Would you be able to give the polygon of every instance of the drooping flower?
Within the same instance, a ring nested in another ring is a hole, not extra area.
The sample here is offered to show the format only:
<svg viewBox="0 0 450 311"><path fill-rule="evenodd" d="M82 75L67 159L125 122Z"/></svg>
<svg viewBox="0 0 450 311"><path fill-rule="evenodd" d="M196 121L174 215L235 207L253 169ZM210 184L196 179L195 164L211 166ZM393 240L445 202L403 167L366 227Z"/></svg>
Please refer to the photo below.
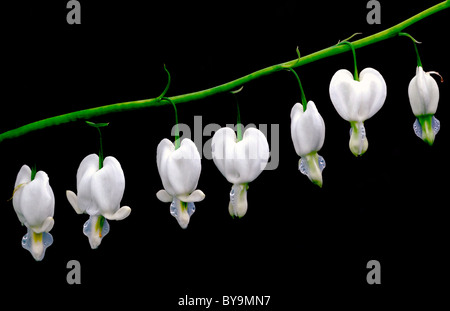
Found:
<svg viewBox="0 0 450 311"><path fill-rule="evenodd" d="M109 156L104 159L102 168L99 170L99 157L95 154L90 154L83 159L77 171L77 194L69 190L66 191L67 199L78 214L86 213L91 216L88 221L84 224L83 230L84 234L88 237L91 248L94 249L99 246L103 238L109 231L109 224L107 220L121 220L127 217L131 213L131 208L127 206L119 207L124 193L125 185L125 177L121 166L116 158Z"/></svg>
<svg viewBox="0 0 450 311"><path fill-rule="evenodd" d="M349 147L352 152L355 156L359 156L365 153L368 148L368 142L364 125L364 121L372 117L383 105L385 101L387 93L387 87L383 77L378 71L372 68L367 68L362 70L359 76L359 81L354 79L354 75L347 70L343 69L336 72L331 80L329 90L331 100L336 110L340 116L351 123Z"/></svg>
<svg viewBox="0 0 450 311"><path fill-rule="evenodd" d="M411 107L414 114L417 118L413 126L416 135L430 145L434 143L435 135L439 132L440 126L440 122L434 115L437 109L439 100L439 89L435 79L432 78L430 74L439 74L433 71L431 72L425 72L422 66L418 66L416 70L416 74L409 83L408 93Z"/></svg>
<svg viewBox="0 0 450 311"><path fill-rule="evenodd" d="M257 178L267 165L269 157L269 147L267 139L261 131L255 128L248 128L243 135L242 140L238 141L235 132L230 128L226 127L218 130L214 135L212 141L212 156L215 164L219 170L228 181L233 184L230 194L229 212L231 216L243 217L246 213L248 208L247 197L248 184Z"/></svg>
<svg viewBox="0 0 450 311"><path fill-rule="evenodd" d="M317 152L322 148L325 137L325 124L313 101L309 101L307 104L307 108L304 112L302 104L298 103L294 105L291 111L291 136L296 152L301 158L299 161L299 168L300 172L308 176L311 181L320 187L322 187L323 182L322 177L322 172L325 167L325 160Z"/></svg>
<svg viewBox="0 0 450 311"><path fill-rule="evenodd" d="M170 209L171 215L175 217L182 229L187 228L191 217L195 210L194 202L202 201L206 195L200 190L195 190L197 186L201 171L201 165L200 156L196 146L190 139L186 138L182 140L180 147L176 149L174 144L169 139L163 139L159 144L157 148L157 165L164 189L157 192L156 197L163 202L171 202Z"/></svg>
<svg viewBox="0 0 450 311"><path fill-rule="evenodd" d="M53 238L49 231L53 228L54 222L53 217L54 213L55 199L52 189L49 184L49 179L47 174L43 171L33 172L27 165L23 165L18 174L16 179L13 197L13 207L21 223L27 227L27 233L22 239L22 247L28 250L37 262L43 259L47 248L53 243Z"/></svg>

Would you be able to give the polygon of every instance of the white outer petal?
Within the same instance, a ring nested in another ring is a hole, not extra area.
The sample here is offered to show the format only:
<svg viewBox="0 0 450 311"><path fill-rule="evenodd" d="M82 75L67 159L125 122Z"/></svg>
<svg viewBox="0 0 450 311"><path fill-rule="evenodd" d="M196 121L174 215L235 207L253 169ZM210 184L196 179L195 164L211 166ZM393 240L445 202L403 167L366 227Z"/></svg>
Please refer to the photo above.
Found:
<svg viewBox="0 0 450 311"><path fill-rule="evenodd" d="M362 122L372 117L383 106L387 93L387 87L383 77L378 71L372 68L365 68L359 75L360 81L355 81L352 74L348 70L342 69L336 72L332 78L329 89L330 97L335 108L339 115L344 119L348 121L353 121Z"/></svg>
<svg viewBox="0 0 450 311"><path fill-rule="evenodd" d="M376 70L372 68L366 68L360 72L359 76L362 87L362 96L363 100L360 105L358 113L360 119L356 121L361 121L361 122L370 118L379 111L384 104L387 94L387 88L386 83L381 73Z"/></svg>
<svg viewBox="0 0 450 311"><path fill-rule="evenodd" d="M49 184L49 179L46 173L42 171L39 171L33 180L22 186L15 194L15 199L13 202L15 209L20 211L22 219L24 224L35 232L40 233L44 231L49 231L52 229L54 221L53 220L55 200L53 192ZM26 174L29 168L24 166L19 173L17 181L20 183L26 179Z"/></svg>
<svg viewBox="0 0 450 311"><path fill-rule="evenodd" d="M212 154L214 162L220 171L229 182L234 184L241 183L247 183L253 181L264 169L267 164L269 156L269 147L266 136L256 128L249 128L244 132L242 140L236 143L236 136L233 130L229 128L221 128L214 134L212 142Z"/></svg>
<svg viewBox="0 0 450 311"><path fill-rule="evenodd" d="M353 90L355 81L353 79L353 75L349 71L345 69L341 69L336 72L333 76L330 83L329 90L330 97L333 104L336 110L341 117L349 122L351 120L349 112L349 108L353 101Z"/></svg>
<svg viewBox="0 0 450 311"><path fill-rule="evenodd" d="M159 191L156 194L157 197L160 201L168 203L168 202L172 202L173 198L166 190L163 189Z"/></svg>
<svg viewBox="0 0 450 311"><path fill-rule="evenodd" d="M94 154L90 154L83 159L78 169L77 174L77 209L74 209L78 212L85 213L88 209L92 212L95 207L93 206L91 188L91 183L93 175L98 171L99 165L99 159L98 155Z"/></svg>
<svg viewBox="0 0 450 311"><path fill-rule="evenodd" d="M117 221L122 220L129 216L129 215L131 212L131 208L127 206L123 206L113 213L105 212L103 215L106 219L111 220L115 220Z"/></svg>
<svg viewBox="0 0 450 311"><path fill-rule="evenodd" d="M16 178L16 181L14 186L15 188L21 184L23 184L27 183L31 181L31 170L28 165L23 165L20 170Z"/></svg>
<svg viewBox="0 0 450 311"><path fill-rule="evenodd" d="M192 202L198 202L202 201L205 197L205 194L200 190L195 190L189 195L179 195L178 198L180 200L187 203Z"/></svg>
<svg viewBox="0 0 450 311"><path fill-rule="evenodd" d="M111 219L116 219L113 215L119 210L125 187L125 179L124 174L119 162L114 157L108 156L104 160L102 169L98 170L92 177L91 184L91 191L93 204L90 208L86 210L89 215L107 215L104 217ZM122 219L129 215L129 211L123 211L126 216L120 219Z"/></svg>
<svg viewBox="0 0 450 311"><path fill-rule="evenodd" d="M236 144L236 153L237 159L235 162L235 167L240 174L242 183L247 183L251 182L259 176L266 166L269 158L269 147L267 139L261 131L255 128L249 128L244 132L242 141L241 141Z"/></svg>
<svg viewBox="0 0 450 311"><path fill-rule="evenodd" d="M291 111L291 135L296 152L299 156L303 156L315 151L319 151L323 145L325 137L325 124L313 101L309 101L305 112L304 113L302 104L298 103L294 105Z"/></svg>
<svg viewBox="0 0 450 311"><path fill-rule="evenodd" d="M27 165L23 165L19 171L18 176L17 174L16 181L14 186L13 205L14 209L21 223L24 224L26 220L24 218L21 206L21 199L20 201L22 190L23 192L23 187L29 182L31 181L31 170Z"/></svg>
<svg viewBox="0 0 450 311"><path fill-rule="evenodd" d="M66 192L66 196L69 202L73 208L76 212L78 214L82 214L85 212L78 208L78 200L77 196L73 191L67 190Z"/></svg>
<svg viewBox="0 0 450 311"><path fill-rule="evenodd" d="M435 114L438 106L439 98L439 89L437 83L434 78L431 77L430 74L424 72L423 67L417 67L416 71L416 75L410 82L408 90L408 93L411 107L415 116L430 114Z"/></svg>
<svg viewBox="0 0 450 311"><path fill-rule="evenodd" d="M168 176L168 162L169 158L175 149L174 145L171 141L167 139L163 139L158 145L157 150L157 165L158 171L164 188L172 197L174 194L174 190L169 181Z"/></svg>
<svg viewBox="0 0 450 311"><path fill-rule="evenodd" d="M240 176L234 165L234 159L236 140L236 135L234 131L230 128L224 127L215 132L211 142L213 160L215 164L224 177L230 182L230 180L237 180Z"/></svg>
<svg viewBox="0 0 450 311"><path fill-rule="evenodd" d="M190 194L196 189L201 171L201 165L200 156L197 147L191 140L186 138L182 140L180 147L172 153L167 161L167 178L174 192L172 194L177 197Z"/></svg>

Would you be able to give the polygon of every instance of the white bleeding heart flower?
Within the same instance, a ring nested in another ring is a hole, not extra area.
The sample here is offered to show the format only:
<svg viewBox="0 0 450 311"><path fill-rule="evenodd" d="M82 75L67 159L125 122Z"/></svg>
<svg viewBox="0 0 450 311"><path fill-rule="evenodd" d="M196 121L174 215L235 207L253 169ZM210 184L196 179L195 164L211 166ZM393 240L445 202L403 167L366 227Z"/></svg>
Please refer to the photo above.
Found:
<svg viewBox="0 0 450 311"><path fill-rule="evenodd" d="M180 147L176 149L174 144L169 139L163 139L159 144L157 148L157 165L164 189L159 191L156 195L159 200L163 202L171 202L170 209L171 215L175 217L182 229L187 228L191 217L195 210L194 202L202 201L206 195L200 190L195 190L197 186L201 171L201 165L200 156L196 146L190 139L186 138L182 140Z"/></svg>
<svg viewBox="0 0 450 311"><path fill-rule="evenodd" d="M303 174L307 175L312 182L322 188L323 181L322 176L322 172L325 167L325 160L317 152L322 148L325 137L325 124L313 101L308 101L306 111L303 111L303 105L299 103L295 104L291 111L291 136L296 152L301 158L299 162L299 169Z"/></svg>
<svg viewBox="0 0 450 311"><path fill-rule="evenodd" d="M121 220L127 217L131 213L131 208L127 206L119 207L124 193L125 185L125 177L121 166L117 159L110 156L106 157L103 162L103 167L99 170L99 157L95 154L90 154L83 159L77 171L77 194L69 190L66 193L67 199L78 214L88 213L90 216L89 220L84 224L83 229L84 234L88 237L91 248L94 249L99 246L103 238L109 231L109 225L106 219L111 220Z"/></svg>
<svg viewBox="0 0 450 311"><path fill-rule="evenodd" d="M433 71L429 72L425 72L422 66L418 66L416 70L416 74L410 82L408 92L411 107L414 114L417 118L413 126L416 135L430 145L432 145L440 128L440 121L433 116L437 110L439 99L439 89L435 79L432 78L430 74L434 73L439 75L438 73Z"/></svg>
<svg viewBox="0 0 450 311"><path fill-rule="evenodd" d="M243 217L246 213L248 208L247 197L248 184L258 177L267 165L269 157L269 147L267 139L261 131L255 128L248 128L243 135L242 140L238 141L235 132L230 128L226 127L218 130L214 135L212 141L212 156L215 164L219 170L229 182L233 184L230 194L229 212L231 216Z"/></svg>
<svg viewBox="0 0 450 311"><path fill-rule="evenodd" d="M350 149L355 156L359 156L365 153L368 148L368 142L364 125L364 121L372 117L383 105L385 101L387 93L387 87L384 79L378 71L372 68L367 68L362 70L359 76L359 81L354 80L354 75L347 70L343 69L336 72L332 78L330 83L329 90L331 100L338 114L344 119L350 122L351 126L350 134L351 136L349 144Z"/></svg>
<svg viewBox="0 0 450 311"><path fill-rule="evenodd" d="M54 222L53 217L54 213L55 199L52 189L49 184L49 179L47 174L42 171L38 171L34 177L31 170L27 165L23 165L17 176L13 196L13 207L21 223L27 227L27 233L22 239L22 247L28 250L32 255L35 260L39 261L43 259L46 250L53 242L53 238L49 231L53 228Z"/></svg>

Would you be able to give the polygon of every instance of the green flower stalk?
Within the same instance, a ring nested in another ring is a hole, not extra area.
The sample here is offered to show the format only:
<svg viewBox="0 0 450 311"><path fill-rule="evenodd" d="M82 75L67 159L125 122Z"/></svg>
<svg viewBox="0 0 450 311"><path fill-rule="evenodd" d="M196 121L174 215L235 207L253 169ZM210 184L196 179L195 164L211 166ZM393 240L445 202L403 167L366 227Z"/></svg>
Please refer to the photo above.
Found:
<svg viewBox="0 0 450 311"><path fill-rule="evenodd" d="M266 76L286 69L287 67L294 68L329 57L349 51L350 47L346 45L335 45L296 59L262 69L226 83L207 89L187 94L175 96L165 99L163 98L165 94L156 98L146 99L119 103L82 110L40 120L0 134L0 142L6 139L12 139L37 130L79 120L87 120L95 117L118 112L165 105L189 102L206 98L217 94L229 92L240 87L249 82ZM354 49L358 49L367 46L395 37L406 28L425 18L450 7L450 1L443 1L411 17L396 25L385 30L353 42L352 43Z"/></svg>
<svg viewBox="0 0 450 311"><path fill-rule="evenodd" d="M100 170L103 166L104 157L103 153L102 136L100 128L103 127L105 127L109 125L109 123L95 123L88 121L86 121L87 124L97 129L99 134L99 142L100 146L99 151L99 168Z"/></svg>

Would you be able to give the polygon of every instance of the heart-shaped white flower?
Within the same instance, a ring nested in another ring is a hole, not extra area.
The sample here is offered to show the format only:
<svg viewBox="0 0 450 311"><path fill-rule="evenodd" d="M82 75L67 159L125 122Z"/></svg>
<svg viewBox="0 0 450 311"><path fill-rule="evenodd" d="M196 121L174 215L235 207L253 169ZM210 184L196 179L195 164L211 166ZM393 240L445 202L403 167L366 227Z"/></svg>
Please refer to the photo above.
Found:
<svg viewBox="0 0 450 311"><path fill-rule="evenodd" d="M111 220L121 220L127 217L131 212L131 208L127 206L119 207L124 193L125 185L125 177L121 165L115 158L110 156L105 158L103 162L103 167L99 170L99 157L95 154L90 154L83 159L77 171L77 195L68 189L66 192L67 199L78 214L86 213L90 215L89 219L84 225L83 232L89 239L90 244L93 249L97 248L100 244L102 239L109 231L109 225L106 219Z"/></svg>
<svg viewBox="0 0 450 311"><path fill-rule="evenodd" d="M169 139L163 139L159 144L157 148L157 167L165 190L161 190L156 194L158 199L163 202L171 202L170 211L172 215L176 218L179 224L183 229L187 228L191 216L195 210L195 206L193 202L197 202L201 201L205 198L205 194L200 190L194 190L197 186L201 171L201 165L200 156L196 146L191 140L186 138L182 140L180 146L177 150L174 145Z"/></svg>
<svg viewBox="0 0 450 311"><path fill-rule="evenodd" d="M372 68L367 68L362 70L359 76L359 81L353 79L354 77L348 70L342 69L335 73L331 80L329 90L331 100L336 110L341 117L351 123L351 138L349 144L352 153L358 156L367 151L368 143L364 126L364 121L372 117L383 105L385 101L387 93L387 87L383 77L378 71Z"/></svg>
<svg viewBox="0 0 450 311"><path fill-rule="evenodd" d="M218 130L214 135L212 141L212 154L213 160L218 169L233 186L230 195L229 211L231 215L240 217L244 216L247 210L247 194L248 184L258 177L267 165L270 153L267 139L261 131L255 128L248 128L244 133L241 141L237 141L236 133L230 128L225 127Z"/></svg>

